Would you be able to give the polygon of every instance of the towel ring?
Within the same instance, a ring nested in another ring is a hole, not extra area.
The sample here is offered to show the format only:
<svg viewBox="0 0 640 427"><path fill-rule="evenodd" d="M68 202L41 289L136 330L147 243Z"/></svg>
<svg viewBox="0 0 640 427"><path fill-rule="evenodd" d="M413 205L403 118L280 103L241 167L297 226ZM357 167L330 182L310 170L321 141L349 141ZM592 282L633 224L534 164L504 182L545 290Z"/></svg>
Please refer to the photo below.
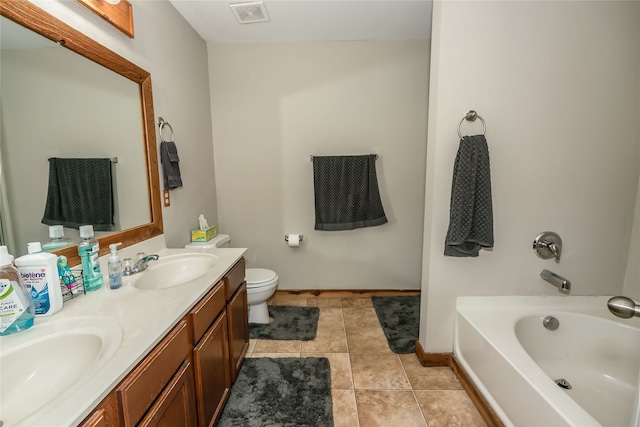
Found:
<svg viewBox="0 0 640 427"><path fill-rule="evenodd" d="M458 134L461 139L463 138L461 131L461 126L464 121L468 121L472 122L478 119L482 122L483 126L483 130L482 135L486 135L486 124L484 120L476 111L472 110L470 110L462 119L459 124L458 129Z"/></svg>
<svg viewBox="0 0 640 427"><path fill-rule="evenodd" d="M158 120L159 131L161 142L174 142L175 140L175 135L173 130L170 124L161 117L159 117ZM164 128L164 126L168 126L168 127L171 132L171 139L170 141L166 141L164 140L162 132Z"/></svg>

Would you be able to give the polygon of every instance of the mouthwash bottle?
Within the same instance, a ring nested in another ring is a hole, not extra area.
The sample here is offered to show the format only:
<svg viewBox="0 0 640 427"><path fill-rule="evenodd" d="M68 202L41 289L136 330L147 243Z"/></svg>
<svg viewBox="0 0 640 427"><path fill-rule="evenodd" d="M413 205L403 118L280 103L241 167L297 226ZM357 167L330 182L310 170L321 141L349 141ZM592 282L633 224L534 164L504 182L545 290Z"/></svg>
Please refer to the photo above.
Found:
<svg viewBox="0 0 640 427"><path fill-rule="evenodd" d="M21 278L19 271L12 265L13 257L8 254L7 246L0 246L0 336L7 335L23 331L33 326L35 313L35 308L28 291Z"/></svg>
<svg viewBox="0 0 640 427"><path fill-rule="evenodd" d="M81 241L78 245L78 252L82 263L84 287L87 292L96 290L102 287L103 283L103 279L98 260L99 254L99 243L94 237L93 225L84 225L79 227Z"/></svg>
<svg viewBox="0 0 640 427"><path fill-rule="evenodd" d="M49 236L51 240L42 244L42 250L46 252L50 252L59 249L72 245L74 242L70 239L64 237L64 231L62 225L55 225L53 226L49 226Z"/></svg>

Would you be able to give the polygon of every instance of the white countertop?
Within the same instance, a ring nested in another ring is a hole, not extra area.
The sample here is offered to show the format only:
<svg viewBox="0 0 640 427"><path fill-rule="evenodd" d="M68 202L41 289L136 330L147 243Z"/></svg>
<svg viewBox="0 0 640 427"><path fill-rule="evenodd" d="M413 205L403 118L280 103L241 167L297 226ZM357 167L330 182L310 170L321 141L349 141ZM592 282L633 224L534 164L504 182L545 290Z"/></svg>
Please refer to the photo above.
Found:
<svg viewBox="0 0 640 427"><path fill-rule="evenodd" d="M130 276L123 276L123 287L117 290L109 290L105 256L101 258L101 267L105 280L102 288L66 302L61 311L49 317L36 317L34 326L26 331L0 338L0 348L6 350L29 340L40 326L59 321L79 321L88 316L106 317L116 322L122 328L123 336L119 347L103 368L89 380L75 386L55 398L39 411L15 425L20 426L56 427L78 425L90 412L183 317L230 269L245 253L245 248L231 248L206 250L190 249L163 249L152 252L144 251L148 254L155 253L161 257L175 254L196 253L211 253L219 257L219 261L205 276L185 284L161 290L140 290L132 286L145 272ZM140 248L136 245L121 251L121 258L134 255ZM148 268L153 270L153 261Z"/></svg>

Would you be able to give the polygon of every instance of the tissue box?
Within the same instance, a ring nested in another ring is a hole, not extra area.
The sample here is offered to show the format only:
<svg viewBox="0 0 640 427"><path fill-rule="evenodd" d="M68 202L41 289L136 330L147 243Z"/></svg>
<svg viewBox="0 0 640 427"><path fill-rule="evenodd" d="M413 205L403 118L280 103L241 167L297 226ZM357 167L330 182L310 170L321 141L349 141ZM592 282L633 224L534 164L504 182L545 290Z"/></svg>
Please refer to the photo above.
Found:
<svg viewBox="0 0 640 427"><path fill-rule="evenodd" d="M216 226L211 226L205 229L195 229L191 230L191 242L206 242L214 238L217 234L217 230Z"/></svg>

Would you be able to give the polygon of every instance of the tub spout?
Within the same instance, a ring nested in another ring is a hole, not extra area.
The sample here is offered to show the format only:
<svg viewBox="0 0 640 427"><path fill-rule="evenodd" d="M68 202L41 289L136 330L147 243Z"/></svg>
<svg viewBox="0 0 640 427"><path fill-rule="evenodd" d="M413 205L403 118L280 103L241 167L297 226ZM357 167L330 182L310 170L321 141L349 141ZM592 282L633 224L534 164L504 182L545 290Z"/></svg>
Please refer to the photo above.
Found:
<svg viewBox="0 0 640 427"><path fill-rule="evenodd" d="M550 271L545 269L540 273L540 277L544 280L550 283L558 288L560 292L569 293L571 288L571 282L568 280Z"/></svg>
<svg viewBox="0 0 640 427"><path fill-rule="evenodd" d="M607 306L610 312L615 315L619 317L627 319L634 317L640 317L640 303L630 298L622 296L615 296L608 300Z"/></svg>

